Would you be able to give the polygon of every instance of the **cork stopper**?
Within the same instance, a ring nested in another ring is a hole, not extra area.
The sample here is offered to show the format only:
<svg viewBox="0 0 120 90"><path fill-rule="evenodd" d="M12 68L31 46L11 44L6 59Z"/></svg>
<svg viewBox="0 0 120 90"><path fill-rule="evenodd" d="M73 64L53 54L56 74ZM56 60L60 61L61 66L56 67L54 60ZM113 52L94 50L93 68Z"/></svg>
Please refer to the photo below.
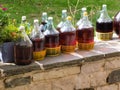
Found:
<svg viewBox="0 0 120 90"><path fill-rule="evenodd" d="M43 12L42 15L45 16L48 14L45 12Z"/></svg>
<svg viewBox="0 0 120 90"><path fill-rule="evenodd" d="M71 20L70 21L73 19L71 18L73 17L69 16L68 15L67 20Z"/></svg>
<svg viewBox="0 0 120 90"><path fill-rule="evenodd" d="M35 18L34 23L38 23L39 21L40 20L36 19Z"/></svg>
<svg viewBox="0 0 120 90"><path fill-rule="evenodd" d="M26 16L22 16L22 19L23 21L26 20Z"/></svg>
<svg viewBox="0 0 120 90"><path fill-rule="evenodd" d="M62 13L66 13L68 11L66 10L62 10Z"/></svg>
<svg viewBox="0 0 120 90"><path fill-rule="evenodd" d="M85 12L84 11L83 16L88 16L88 14L89 13Z"/></svg>

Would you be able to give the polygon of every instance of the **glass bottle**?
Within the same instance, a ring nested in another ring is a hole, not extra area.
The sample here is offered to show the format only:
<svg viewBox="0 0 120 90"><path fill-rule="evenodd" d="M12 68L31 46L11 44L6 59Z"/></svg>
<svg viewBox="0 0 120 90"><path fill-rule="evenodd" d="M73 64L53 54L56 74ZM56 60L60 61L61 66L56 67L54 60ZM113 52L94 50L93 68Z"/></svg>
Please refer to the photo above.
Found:
<svg viewBox="0 0 120 90"><path fill-rule="evenodd" d="M71 22L72 18L69 16L65 19L67 19L66 22L65 22L63 27L61 27L60 32L60 39L61 49L63 53L67 53L74 52L76 47L76 30L72 24Z"/></svg>
<svg viewBox="0 0 120 90"><path fill-rule="evenodd" d="M57 25L57 29L60 33L60 30L63 26L66 20L67 16L67 10L62 10L62 18L61 22Z"/></svg>
<svg viewBox="0 0 120 90"><path fill-rule="evenodd" d="M53 22L53 17L48 17L48 24L47 29L44 33L46 41L45 39L45 43L47 56L55 56L59 55L61 50L60 51L59 37L59 33L55 28Z"/></svg>
<svg viewBox="0 0 120 90"><path fill-rule="evenodd" d="M30 23L27 22L26 16L22 16L21 21L21 22L20 26L24 26L25 27L25 31L27 34L29 36L31 32L31 28Z"/></svg>
<svg viewBox="0 0 120 90"><path fill-rule="evenodd" d="M36 60L43 60L46 54L45 45L45 37L39 28L39 23L38 19L35 19L34 22L34 27L32 31L32 35L31 38L33 45L33 59Z"/></svg>
<svg viewBox="0 0 120 90"><path fill-rule="evenodd" d="M83 17L82 23L78 26L77 30L77 34L78 48L80 50L89 50L93 49L94 45L94 29L88 18L88 16L87 12L84 12Z"/></svg>
<svg viewBox="0 0 120 90"><path fill-rule="evenodd" d="M29 64L33 62L32 57L32 43L25 31L25 27L24 26L20 26L19 31L20 29L21 35L20 39L15 45L14 50L15 64L20 65L25 65Z"/></svg>
<svg viewBox="0 0 120 90"><path fill-rule="evenodd" d="M113 28L118 37L120 38L120 10L114 17L113 24Z"/></svg>
<svg viewBox="0 0 120 90"><path fill-rule="evenodd" d="M113 31L113 22L111 18L109 16L107 10L107 5L103 5L102 8L102 10L100 16L97 20L96 25L96 35L99 40L108 40L112 39Z"/></svg>
<svg viewBox="0 0 120 90"><path fill-rule="evenodd" d="M48 23L47 18L47 14L48 13L44 12L42 14L42 21L40 25L41 32L44 32L47 28L47 21Z"/></svg>
<svg viewBox="0 0 120 90"><path fill-rule="evenodd" d="M78 28L78 26L82 23L83 13L87 11L87 8L83 7L81 10L81 17L77 23L76 24L76 28Z"/></svg>

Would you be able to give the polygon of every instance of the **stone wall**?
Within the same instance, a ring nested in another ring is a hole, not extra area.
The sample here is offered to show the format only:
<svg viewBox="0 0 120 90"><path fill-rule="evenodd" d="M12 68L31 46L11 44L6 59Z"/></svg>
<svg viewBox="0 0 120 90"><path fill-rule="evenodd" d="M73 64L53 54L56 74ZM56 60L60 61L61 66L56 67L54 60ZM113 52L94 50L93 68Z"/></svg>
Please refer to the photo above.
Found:
<svg viewBox="0 0 120 90"><path fill-rule="evenodd" d="M95 46L94 50L88 51L77 51L73 53L67 54L61 54L60 56L54 57L49 57L45 58L45 60L37 62L35 62L29 65L25 66L18 66L14 64L6 64L0 63L0 90L120 90L120 47L119 40L117 41L111 40L113 41L97 42Z"/></svg>
<svg viewBox="0 0 120 90"><path fill-rule="evenodd" d="M114 57L110 58L104 59L98 61L82 63L82 64L70 66L66 66L58 68L54 68L49 70L39 70L23 74L7 77L1 79L0 82L0 90L120 90L120 57Z"/></svg>

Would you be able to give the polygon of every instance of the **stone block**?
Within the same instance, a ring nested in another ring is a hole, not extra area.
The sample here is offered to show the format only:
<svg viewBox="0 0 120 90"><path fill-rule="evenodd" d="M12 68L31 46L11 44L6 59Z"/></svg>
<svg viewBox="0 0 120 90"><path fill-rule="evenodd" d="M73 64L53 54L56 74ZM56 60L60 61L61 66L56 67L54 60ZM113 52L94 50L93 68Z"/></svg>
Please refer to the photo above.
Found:
<svg viewBox="0 0 120 90"><path fill-rule="evenodd" d="M45 80L49 79L58 78L62 77L76 74L80 73L80 67L78 66L74 67L68 67L57 69L53 69L50 71L39 73L33 74L33 81Z"/></svg>
<svg viewBox="0 0 120 90"><path fill-rule="evenodd" d="M9 78L4 81L5 87L8 88L18 86L29 84L31 83L31 77L29 76L25 77L21 77L15 78Z"/></svg>
<svg viewBox="0 0 120 90"><path fill-rule="evenodd" d="M77 75L74 75L70 76L62 78L57 79L53 81L52 82L52 90L74 90L77 78Z"/></svg>
<svg viewBox="0 0 120 90"><path fill-rule="evenodd" d="M109 85L101 87L99 87L95 90L119 90L117 85L113 84L114 85Z"/></svg>
<svg viewBox="0 0 120 90"><path fill-rule="evenodd" d="M28 90L52 90L51 87L52 89L51 84L50 82L34 82L27 86L28 88Z"/></svg>
<svg viewBox="0 0 120 90"><path fill-rule="evenodd" d="M88 74L80 74L77 78L76 85L75 89L78 90L76 89L80 90L78 89L90 88L90 78Z"/></svg>
<svg viewBox="0 0 120 90"><path fill-rule="evenodd" d="M101 72L97 72L90 74L90 86L99 86L107 84L106 83L107 74L104 70L104 73L103 71Z"/></svg>
<svg viewBox="0 0 120 90"><path fill-rule="evenodd" d="M115 69L120 68L120 57L115 57L113 58L109 58L109 60L105 59L107 60L105 64L105 70Z"/></svg>
<svg viewBox="0 0 120 90"><path fill-rule="evenodd" d="M118 82L120 82L120 69L118 70L112 71L109 75L107 79L107 82L110 84Z"/></svg>
<svg viewBox="0 0 120 90"><path fill-rule="evenodd" d="M82 65L81 69L81 73L83 73L88 74L100 71L103 71L104 67L103 69L104 64L104 60L100 60L102 61L98 61L84 64L85 65Z"/></svg>

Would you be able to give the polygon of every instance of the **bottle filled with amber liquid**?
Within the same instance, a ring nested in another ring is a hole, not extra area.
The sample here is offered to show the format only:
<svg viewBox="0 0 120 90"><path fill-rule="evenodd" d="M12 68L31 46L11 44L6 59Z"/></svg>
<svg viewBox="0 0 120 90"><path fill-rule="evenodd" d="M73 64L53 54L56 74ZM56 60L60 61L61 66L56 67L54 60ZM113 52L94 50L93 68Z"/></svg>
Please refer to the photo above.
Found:
<svg viewBox="0 0 120 90"><path fill-rule="evenodd" d="M48 13L44 12L42 14L42 20L40 26L40 27L41 32L45 32L45 31L47 28L47 21L48 23L47 18L47 14Z"/></svg>
<svg viewBox="0 0 120 90"><path fill-rule="evenodd" d="M47 29L46 30L44 33L45 37L45 41L46 53L47 56L56 56L60 54L61 50L59 42L59 33L55 28L53 22L53 17L48 17Z"/></svg>
<svg viewBox="0 0 120 90"><path fill-rule="evenodd" d="M120 10L114 17L113 24L113 28L118 37L120 38Z"/></svg>
<svg viewBox="0 0 120 90"><path fill-rule="evenodd" d="M67 16L67 10L62 10L62 17L61 15L62 18L60 22L57 26L57 29L60 33L60 30L63 26L66 20Z"/></svg>
<svg viewBox="0 0 120 90"><path fill-rule="evenodd" d="M77 31L76 35L77 33L78 48L80 50L90 50L94 48L94 29L88 18L88 13L86 12L83 13L83 18L82 22L78 27L76 33Z"/></svg>
<svg viewBox="0 0 120 90"><path fill-rule="evenodd" d="M107 10L107 5L103 5L102 8L102 10L100 12L100 17L97 19L96 24L96 35L99 40L108 40L112 39L113 31L113 22L111 18L109 16Z"/></svg>
<svg viewBox="0 0 120 90"><path fill-rule="evenodd" d="M76 30L72 24L71 21L72 20L71 16L69 16L66 18L66 22L65 22L63 27L61 27L60 32L60 40L61 50L63 53L67 53L74 52L76 47Z"/></svg>
<svg viewBox="0 0 120 90"><path fill-rule="evenodd" d="M39 21L40 20L36 19L34 21L34 27L31 34L31 38L33 45L33 59L36 60L43 60L46 54L45 45L45 36L44 35L39 28Z"/></svg>
<svg viewBox="0 0 120 90"><path fill-rule="evenodd" d="M14 48L14 52L15 64L20 65L27 65L33 62L32 55L32 45L33 45L31 41L25 31L25 27L24 26L20 26L19 31L20 29L21 35L19 36L21 36L19 40L18 39L18 43L17 41Z"/></svg>

